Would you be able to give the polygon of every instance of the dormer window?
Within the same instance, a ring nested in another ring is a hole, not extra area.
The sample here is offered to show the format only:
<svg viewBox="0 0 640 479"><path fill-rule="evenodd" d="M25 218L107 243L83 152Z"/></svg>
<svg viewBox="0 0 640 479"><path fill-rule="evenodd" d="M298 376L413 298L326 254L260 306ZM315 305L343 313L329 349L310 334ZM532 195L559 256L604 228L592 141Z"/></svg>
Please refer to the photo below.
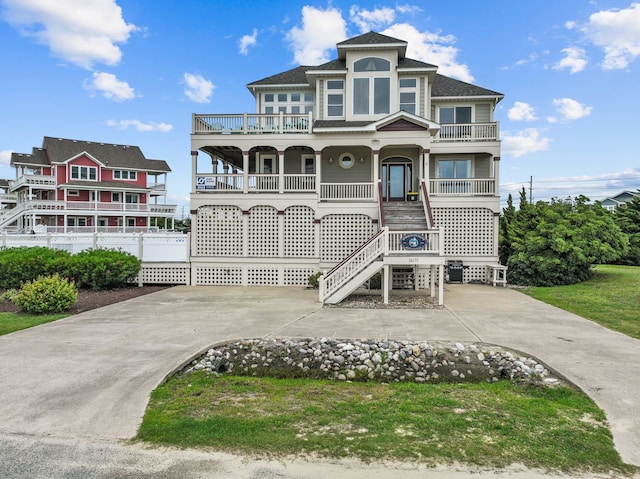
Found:
<svg viewBox="0 0 640 479"><path fill-rule="evenodd" d="M354 62L353 105L353 112L355 115L388 114L390 110L390 62L386 59L374 57L367 57Z"/></svg>

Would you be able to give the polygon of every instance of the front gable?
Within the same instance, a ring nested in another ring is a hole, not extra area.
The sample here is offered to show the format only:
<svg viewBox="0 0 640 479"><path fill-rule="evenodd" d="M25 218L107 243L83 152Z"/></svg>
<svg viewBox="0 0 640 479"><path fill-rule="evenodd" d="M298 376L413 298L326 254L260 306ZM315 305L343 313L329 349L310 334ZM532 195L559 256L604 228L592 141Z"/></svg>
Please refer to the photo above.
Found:
<svg viewBox="0 0 640 479"><path fill-rule="evenodd" d="M434 122L407 112L401 111L373 123L376 131L387 131L391 132L396 131L419 131L421 130L428 131L431 136L435 136L438 132L440 128L440 125Z"/></svg>
<svg viewBox="0 0 640 479"><path fill-rule="evenodd" d="M61 162L63 164L70 165L91 166L95 166L99 168L105 167L105 165L100 161L85 151L84 151L76 155Z"/></svg>

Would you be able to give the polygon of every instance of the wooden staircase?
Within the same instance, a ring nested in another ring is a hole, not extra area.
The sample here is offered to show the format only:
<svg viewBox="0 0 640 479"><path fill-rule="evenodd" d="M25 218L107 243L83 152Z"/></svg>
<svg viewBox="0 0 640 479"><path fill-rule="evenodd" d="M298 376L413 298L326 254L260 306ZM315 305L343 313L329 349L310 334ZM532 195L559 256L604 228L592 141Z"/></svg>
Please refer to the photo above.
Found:
<svg viewBox="0 0 640 479"><path fill-rule="evenodd" d="M386 202L383 204L385 224L391 231L419 231L428 230L429 227L422 202L413 201L405 202Z"/></svg>

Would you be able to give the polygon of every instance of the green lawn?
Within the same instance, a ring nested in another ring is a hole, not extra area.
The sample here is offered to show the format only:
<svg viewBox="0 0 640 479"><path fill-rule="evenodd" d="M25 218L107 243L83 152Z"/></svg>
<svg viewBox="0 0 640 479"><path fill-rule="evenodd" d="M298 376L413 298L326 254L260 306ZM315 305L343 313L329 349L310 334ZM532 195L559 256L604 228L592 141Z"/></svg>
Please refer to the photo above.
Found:
<svg viewBox="0 0 640 479"><path fill-rule="evenodd" d="M640 267L626 266L600 265L596 267L595 277L588 281L574 285L551 287L533 287L525 289L525 293L537 299L561 308L596 322L607 328L618 331L640 340Z"/></svg>
<svg viewBox="0 0 640 479"><path fill-rule="evenodd" d="M578 390L565 387L552 388L503 382L477 384L351 383L330 381L223 376L219 377L201 371L176 375L154 391L136 439L183 447L210 447L235 453L275 457L310 454L330 458L355 457L365 461L400 461L433 465L458 463L502 468L516 462L530 467L577 473L586 471L631 473L638 470L622 463L613 443L604 415L591 400Z"/></svg>
<svg viewBox="0 0 640 479"><path fill-rule="evenodd" d="M62 318L68 316L68 314L33 315L25 313L16 313L0 312L0 335L8 334L13 332L54 321Z"/></svg>

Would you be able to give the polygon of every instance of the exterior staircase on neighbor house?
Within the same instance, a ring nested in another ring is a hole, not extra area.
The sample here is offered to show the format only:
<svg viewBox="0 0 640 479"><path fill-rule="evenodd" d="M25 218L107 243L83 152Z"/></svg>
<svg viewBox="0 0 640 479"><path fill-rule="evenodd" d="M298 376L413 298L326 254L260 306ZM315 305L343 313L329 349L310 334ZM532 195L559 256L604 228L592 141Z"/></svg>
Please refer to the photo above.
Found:
<svg viewBox="0 0 640 479"><path fill-rule="evenodd" d="M401 202L384 202L383 206L384 212L384 225L388 227L390 231L425 231L429 229L428 222L425 213L422 201L413 201Z"/></svg>

